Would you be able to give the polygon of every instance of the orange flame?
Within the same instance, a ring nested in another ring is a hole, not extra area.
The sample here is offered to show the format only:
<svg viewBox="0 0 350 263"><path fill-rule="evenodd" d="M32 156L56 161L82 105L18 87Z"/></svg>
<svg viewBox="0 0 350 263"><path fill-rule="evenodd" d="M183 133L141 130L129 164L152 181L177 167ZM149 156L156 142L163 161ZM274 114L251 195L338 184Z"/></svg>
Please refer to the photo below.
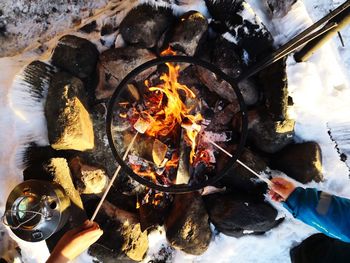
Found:
<svg viewBox="0 0 350 263"><path fill-rule="evenodd" d="M154 107L143 112L147 114L147 118L150 124L146 132L147 135L156 137L159 136L167 136L178 124L186 130L186 134L187 142L191 147L190 161L192 164L195 154L196 142L196 138L201 128L201 126L197 123L203 120L203 119L200 113L193 115L190 114L192 108L186 106L186 105L181 98L181 93L187 98L193 99L197 96L187 86L178 82L179 70L180 69L179 65L174 66L170 63L166 63L168 70L168 74L164 74L159 78L164 82L157 86L148 87L149 90L157 95L151 97L153 101L148 101L148 106L153 105ZM150 82L145 82L146 86ZM158 109L159 110L154 112L154 109Z"/></svg>
<svg viewBox="0 0 350 263"><path fill-rule="evenodd" d="M176 52L172 50L170 46L168 48L162 51L160 55L162 56L175 55L176 55Z"/></svg>
<svg viewBox="0 0 350 263"><path fill-rule="evenodd" d="M133 171L135 173L140 176L147 178L148 178L155 183L157 182L157 180L156 173L150 170L151 169L147 169L144 171L143 172L140 165L130 164L131 168Z"/></svg>

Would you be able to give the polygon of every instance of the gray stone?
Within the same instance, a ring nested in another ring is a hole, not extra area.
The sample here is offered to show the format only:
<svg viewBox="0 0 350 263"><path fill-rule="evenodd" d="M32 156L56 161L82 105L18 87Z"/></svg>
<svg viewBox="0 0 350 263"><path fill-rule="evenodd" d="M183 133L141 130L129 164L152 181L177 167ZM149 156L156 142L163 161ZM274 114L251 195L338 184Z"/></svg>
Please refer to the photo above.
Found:
<svg viewBox="0 0 350 263"><path fill-rule="evenodd" d="M205 209L202 198L198 192L192 192L194 193L178 194L175 197L173 207L168 216L165 222L166 235L167 239L172 246L189 254L200 255L206 251L210 242L212 233L209 226L208 215Z"/></svg>
<svg viewBox="0 0 350 263"><path fill-rule="evenodd" d="M234 78L238 77L242 71L242 64L239 53L237 45L220 36L215 41L211 58L211 62L218 67L225 73Z"/></svg>
<svg viewBox="0 0 350 263"><path fill-rule="evenodd" d="M254 105L258 102L259 96L258 88L257 87L253 80L243 80L238 83L238 88L239 88L245 102L248 106L250 106Z"/></svg>
<svg viewBox="0 0 350 263"><path fill-rule="evenodd" d="M86 78L95 72L99 52L93 43L83 38L78 37L71 35L66 35L59 39L58 44L54 50L52 57L51 63L56 66L63 69L80 78Z"/></svg>
<svg viewBox="0 0 350 263"><path fill-rule="evenodd" d="M280 122L273 121L270 116L266 113L264 109L261 109L259 112L251 111L248 113L249 125L248 139L259 149L267 153L275 153L294 141L294 128L295 122L292 120L287 120Z"/></svg>
<svg viewBox="0 0 350 263"><path fill-rule="evenodd" d="M48 92L45 108L45 114L47 122L49 141L53 149L60 150L75 150L82 151L94 148L94 136L92 122L86 107L85 97L83 83L79 79L74 77L67 73L60 72L55 74L52 78Z"/></svg>
<svg viewBox="0 0 350 263"><path fill-rule="evenodd" d="M283 121L287 118L288 96L288 83L286 71L286 59L281 59L259 73L259 80L264 91L265 101L265 105L268 112L274 121Z"/></svg>
<svg viewBox="0 0 350 263"><path fill-rule="evenodd" d="M156 56L148 50L129 46L129 47L110 49L102 53L101 53L98 65L99 74L100 80L97 88L95 94L97 99L101 99L110 97L113 93L116 88L123 78L134 69L144 63L155 58ZM150 75L155 69L155 67L152 67L139 74L137 80L144 80L144 78Z"/></svg>
<svg viewBox="0 0 350 263"><path fill-rule="evenodd" d="M273 167L285 173L292 178L304 184L313 181L319 182L323 180L322 169L322 154L320 146L315 142L306 142L308 143L294 144L290 145L285 148L281 151L276 154L273 163Z"/></svg>
<svg viewBox="0 0 350 263"><path fill-rule="evenodd" d="M261 234L275 227L280 221L276 221L277 211L269 204L262 200L258 200L246 194L235 194L225 193L223 194L215 194L209 195L204 198L207 209L209 214L210 220L219 231L228 236L240 237L247 234Z"/></svg>
<svg viewBox="0 0 350 263"><path fill-rule="evenodd" d="M233 88L229 83L222 79L214 73L208 70L203 68L204 67L197 66L197 76L202 82L210 91L214 92L224 99L234 104L238 104L237 97L235 92ZM244 100L247 105L253 105L258 102L259 94L256 86L253 81L248 80L244 80L239 83L238 87L242 95Z"/></svg>
<svg viewBox="0 0 350 263"><path fill-rule="evenodd" d="M120 25L120 32L124 40L128 43L133 44L137 44L141 47L148 48L154 47L156 45L162 34L166 29L170 27L173 22L174 18L170 9L162 7L157 7L145 4L143 4L131 10L126 16Z"/></svg>
<svg viewBox="0 0 350 263"><path fill-rule="evenodd" d="M76 226L82 224L86 218L83 204L79 193L74 186L70 170L67 163L66 159L62 158L52 158L44 165L49 175L51 176L52 180L62 186L65 191L66 195L71 199L72 206L70 209L70 223L73 219Z"/></svg>
<svg viewBox="0 0 350 263"><path fill-rule="evenodd" d="M229 83L219 77L214 73L202 67L198 66L197 67L198 77L202 82L211 92L215 92L217 94L222 98L234 104L237 99L236 95L234 91L234 90Z"/></svg>
<svg viewBox="0 0 350 263"><path fill-rule="evenodd" d="M169 44L172 49L178 51L182 52L189 56L193 56L195 53L200 42L205 35L207 31L208 27L208 23L206 18L200 13L195 11L189 11L180 17L178 23L175 25L174 32Z"/></svg>
<svg viewBox="0 0 350 263"><path fill-rule="evenodd" d="M69 166L75 179L78 190L81 194L102 194L106 188L109 180L107 175L104 169L97 167L88 164L79 157L75 157L69 161Z"/></svg>

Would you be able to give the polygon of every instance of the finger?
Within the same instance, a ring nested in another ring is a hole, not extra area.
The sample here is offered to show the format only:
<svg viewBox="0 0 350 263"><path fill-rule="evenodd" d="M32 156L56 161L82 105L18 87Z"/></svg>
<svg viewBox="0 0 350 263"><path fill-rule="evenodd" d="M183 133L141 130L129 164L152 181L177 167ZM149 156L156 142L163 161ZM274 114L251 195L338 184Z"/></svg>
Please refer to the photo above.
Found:
<svg viewBox="0 0 350 263"><path fill-rule="evenodd" d="M271 189L278 193L280 193L285 190L287 189L287 185L286 184L282 184L278 181L274 182L273 183L271 186Z"/></svg>
<svg viewBox="0 0 350 263"><path fill-rule="evenodd" d="M270 191L268 193L271 198L273 197L273 196L276 192L272 190L268 190Z"/></svg>
<svg viewBox="0 0 350 263"><path fill-rule="evenodd" d="M272 178L271 182L272 181L274 185L278 185L283 186L289 183L289 181L284 178L280 177L274 177L276 178Z"/></svg>
<svg viewBox="0 0 350 263"><path fill-rule="evenodd" d="M281 196L277 193L276 192L273 196L273 200L278 201L283 197Z"/></svg>
<svg viewBox="0 0 350 263"><path fill-rule="evenodd" d="M76 238L84 238L88 239L92 238L96 236L100 237L103 233L103 231L101 229L92 227L94 228L92 228L86 229L78 233L73 237Z"/></svg>

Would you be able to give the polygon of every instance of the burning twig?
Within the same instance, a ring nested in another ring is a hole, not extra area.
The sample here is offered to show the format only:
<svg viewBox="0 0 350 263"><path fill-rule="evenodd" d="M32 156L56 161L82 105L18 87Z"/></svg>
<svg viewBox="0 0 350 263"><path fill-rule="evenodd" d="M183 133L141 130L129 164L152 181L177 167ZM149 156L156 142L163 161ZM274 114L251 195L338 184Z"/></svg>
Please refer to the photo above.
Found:
<svg viewBox="0 0 350 263"><path fill-rule="evenodd" d="M101 207L109 191L115 180L121 169L121 165L119 165L114 174L101 199L97 207L94 212L93 216L91 217L91 221L94 221L95 217L96 219L97 214ZM132 148L136 138L138 134L138 131L134 136L129 145L126 151L123 156L123 160L125 160L131 149Z"/></svg>
<svg viewBox="0 0 350 263"><path fill-rule="evenodd" d="M265 178L259 174L257 173L249 167L239 160L237 158L237 162L260 179L269 185L270 185L274 184L269 179ZM207 138L207 141L216 147L220 150L227 155L232 158L233 156L233 155L214 142L211 140Z"/></svg>
<svg viewBox="0 0 350 263"><path fill-rule="evenodd" d="M190 152L189 148L186 143L184 138L185 134L185 130L181 129L181 137L179 143L180 143L179 152L179 159L177 171L176 180L176 184L186 184L189 182L190 176L189 170L190 160Z"/></svg>

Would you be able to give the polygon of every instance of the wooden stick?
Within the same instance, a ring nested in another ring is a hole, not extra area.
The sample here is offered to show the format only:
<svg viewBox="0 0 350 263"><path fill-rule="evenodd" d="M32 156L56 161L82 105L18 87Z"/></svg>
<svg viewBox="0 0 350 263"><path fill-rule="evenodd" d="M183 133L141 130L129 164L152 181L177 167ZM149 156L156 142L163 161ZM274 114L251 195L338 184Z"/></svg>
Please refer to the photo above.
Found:
<svg viewBox="0 0 350 263"><path fill-rule="evenodd" d="M269 185L270 185L274 184L269 179L265 178L253 170L245 164L239 160L237 158L237 162L260 179ZM208 143L209 142L220 150L227 155L232 158L233 156L233 155L214 142L211 140L207 138Z"/></svg>
<svg viewBox="0 0 350 263"><path fill-rule="evenodd" d="M95 210L93 215L90 220L93 221L96 217L108 193L116 178L121 169L121 165L119 165L116 170L103 195L96 209ZM138 134L138 131L134 136L127 149L125 153L124 154L122 159L125 160L134 143L136 138Z"/></svg>

